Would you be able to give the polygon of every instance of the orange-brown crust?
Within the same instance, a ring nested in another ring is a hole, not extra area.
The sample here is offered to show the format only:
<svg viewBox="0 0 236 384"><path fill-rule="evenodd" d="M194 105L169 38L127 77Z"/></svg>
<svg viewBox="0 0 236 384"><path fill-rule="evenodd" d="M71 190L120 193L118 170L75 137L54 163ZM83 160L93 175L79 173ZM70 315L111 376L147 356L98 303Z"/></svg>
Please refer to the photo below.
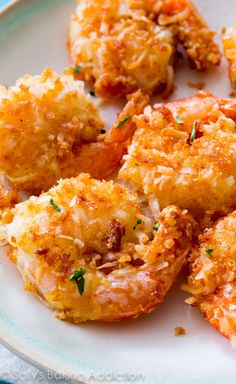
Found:
<svg viewBox="0 0 236 384"><path fill-rule="evenodd" d="M223 37L222 41L223 41L224 54L229 64L229 77L233 88L236 88L236 25L233 26L225 29L224 29L223 33Z"/></svg>
<svg viewBox="0 0 236 384"><path fill-rule="evenodd" d="M134 94L129 96L127 104L108 134L105 134L104 123L100 117L98 109L92 102L90 97L85 94L82 83L74 80L73 76L68 70L66 75L60 76L48 69L39 76L32 77L27 75L18 81L16 87L5 88L0 86L0 111L1 115L0 134L1 147L0 156L0 172L8 177L11 183L19 189L37 195L55 185L59 179L77 176L80 172L88 172L93 177L99 179L107 178L119 168L122 157L126 152L128 144L136 127L130 120L116 129L119 122L129 114L141 113L149 101L149 97L138 91Z"/></svg>
<svg viewBox="0 0 236 384"><path fill-rule="evenodd" d="M173 34L170 28L157 28L156 23L146 16L144 10L138 10L127 2L122 0L85 0L79 2L76 12L72 17L69 32L68 44L71 60L74 66L81 65L81 70L78 77L95 84L96 94L107 99L124 96L140 89L146 92L163 91L170 81L173 82L173 75L170 80L170 69L173 65L175 53L175 48L173 42Z"/></svg>
<svg viewBox="0 0 236 384"><path fill-rule="evenodd" d="M190 259L190 275L188 279L188 284L182 287L193 295L188 302L199 308L214 327L220 331L225 336L230 339L236 338L236 322L235 318L236 304L236 241L235 237L236 211L218 221L211 229L206 229L199 239L199 245L193 249Z"/></svg>
<svg viewBox="0 0 236 384"><path fill-rule="evenodd" d="M18 80L15 87L0 87L0 112L1 116L0 131L1 150L0 155L0 172L7 176L12 183L20 189L39 194L42 190L47 190L62 177L68 177L79 174L76 168L76 160L84 144L96 141L104 124L96 107L85 93L83 87L83 83L75 81L72 76L59 76L50 69L46 69L41 75L32 77L27 75Z"/></svg>
<svg viewBox="0 0 236 384"><path fill-rule="evenodd" d="M4 225L5 237L10 244L9 257L17 266L26 284L26 289L40 294L55 311L57 317L77 323L88 320L116 321L125 318L134 317L152 310L162 301L182 267L191 248L192 240L196 224L188 214L173 206L166 208L159 217L159 228L154 228L154 221L143 214L136 195L119 185L111 182L99 182L92 179L87 175L82 174L76 179L63 180L57 187L53 188L47 193L18 205L12 212L14 216L11 222ZM85 269L85 290L83 295L79 294L75 281L70 281L71 274L82 267ZM50 202L51 198L60 210L56 210Z"/></svg>
<svg viewBox="0 0 236 384"><path fill-rule="evenodd" d="M236 136L235 132L236 112L236 103L232 100L216 98L207 93L201 92L195 97L166 104L157 104L153 108L147 107L142 115L134 116L132 120L137 126L135 133L123 166L118 176L140 193L145 195L149 200L151 207L153 198L157 200L161 209L171 204L175 204L180 207L189 209L192 214L201 219L207 213L223 215L229 213L235 207L236 189ZM193 141L190 143L191 135L193 135Z"/></svg>
<svg viewBox="0 0 236 384"><path fill-rule="evenodd" d="M177 47L180 42L185 48L191 65L200 71L204 71L213 65L219 65L221 61L221 54L218 46L214 40L214 35L195 6L189 0L138 0L108 0L104 1L100 0L84 0L79 2L76 12L72 17L68 37L68 47L73 66L80 65L81 69L78 78L83 79L91 84L95 84L96 93L106 99L124 96L141 88L144 92L162 92L165 97L173 90L174 68L177 59Z"/></svg>
<svg viewBox="0 0 236 384"><path fill-rule="evenodd" d="M191 66L198 70L203 71L207 70L211 65L219 65L221 61L221 55L219 47L214 41L215 33L211 31L209 27L200 13L191 1L187 0L162 0L152 1L153 0L147 2L150 10L158 15L158 21L160 25L169 26L174 26L178 41L183 45L186 50Z"/></svg>

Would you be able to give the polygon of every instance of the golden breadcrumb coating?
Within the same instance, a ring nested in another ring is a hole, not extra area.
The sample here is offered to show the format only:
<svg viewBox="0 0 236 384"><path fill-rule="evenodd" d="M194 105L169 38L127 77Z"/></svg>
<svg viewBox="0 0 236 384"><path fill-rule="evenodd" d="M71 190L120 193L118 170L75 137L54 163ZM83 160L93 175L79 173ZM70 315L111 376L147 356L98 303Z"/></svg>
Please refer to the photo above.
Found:
<svg viewBox="0 0 236 384"><path fill-rule="evenodd" d="M82 172L88 172L94 177L100 179L106 178L116 171L135 129L135 124L128 120L117 129L117 125L127 116L142 112L149 100L148 96L143 96L140 90L128 98L128 103L107 135L97 107L92 102L90 96L85 94L83 83L75 80L68 72L65 76L60 76L47 68L42 75L32 77L27 75L18 81L15 87L6 88L0 86L0 173L5 174L14 186L31 193L38 194L43 190L47 190L61 178L76 176Z"/></svg>
<svg viewBox="0 0 236 384"><path fill-rule="evenodd" d="M219 65L221 61L221 55L219 47L214 41L215 33L211 31L204 19L192 2L188 0L158 0L153 2L149 0L148 2L153 4L153 11L159 13L158 21L159 25L167 27L174 25L176 32L178 41L182 44L186 51L191 65L198 70L204 71L213 65Z"/></svg>
<svg viewBox="0 0 236 384"><path fill-rule="evenodd" d="M215 33L211 31L201 14L191 1L187 0L130 0L129 3L132 8L141 9L145 10L148 17L157 21L158 25L166 28L171 27L177 42L183 45L185 49L191 65L193 67L197 70L204 71L213 65L219 65L221 61L221 55L219 47L214 41Z"/></svg>
<svg viewBox="0 0 236 384"><path fill-rule="evenodd" d="M223 40L224 54L229 63L229 77L231 81L233 87L236 88L236 25L234 25L234 26L227 28L223 31Z"/></svg>
<svg viewBox="0 0 236 384"><path fill-rule="evenodd" d="M0 211L9 208L16 206L14 205L22 201L21 196L20 198L19 192L15 189L9 189L7 190L4 186L0 184Z"/></svg>
<svg viewBox="0 0 236 384"><path fill-rule="evenodd" d="M220 331L225 336L235 342L236 334L236 238L235 234L236 222L236 210L234 212L222 219L211 229L206 229L204 233L200 236L199 245L193 249L190 261L190 275L188 279L188 285L184 285L183 288L194 295L186 301L189 303L198 306L212 325Z"/></svg>
<svg viewBox="0 0 236 384"><path fill-rule="evenodd" d="M207 211L217 214L227 214L235 207L236 195L236 104L233 100L219 99L209 94L201 92L195 97L166 104L156 104L153 108L149 106L145 108L144 114L134 116L132 120L138 126L128 151L128 155L124 156L125 162L119 174L120 179L124 180L136 191L148 198L150 206L154 215L158 217L158 203L161 209L171 204L187 209L194 215L199 218Z"/></svg>
<svg viewBox="0 0 236 384"><path fill-rule="evenodd" d="M10 214L10 220L12 217L12 213L11 215L10 209L14 207L17 203L21 203L22 199L19 193L16 189L10 188L7 189L5 185L5 181L3 177L2 176L3 180L2 179L0 183L0 223L2 219L3 220L7 220ZM6 244L3 238L3 243L2 241L1 246Z"/></svg>
<svg viewBox="0 0 236 384"><path fill-rule="evenodd" d="M176 54L178 43L185 48L191 65L202 72L213 65L219 65L221 61L221 54L218 46L214 41L214 35L194 5L188 0L177 1L173 0L79 0L75 15L72 16L69 31L68 46L72 63L75 67L76 76L91 83L95 83L95 89L97 94L105 98L110 98L123 96L140 89L151 93L155 91L160 92L165 89L164 96L168 96L173 87L174 73L174 65L177 59Z"/></svg>
<svg viewBox="0 0 236 384"><path fill-rule="evenodd" d="M86 96L82 82L76 81L70 76L60 76L47 68L40 76L33 76L26 75L21 79L17 81L16 86L7 88L0 86L0 140L1 144L0 155L0 170L13 184L22 189L36 192L50 188L59 178L78 174L76 159L83 145L90 142L95 142L104 125L97 108L91 101L90 96Z"/></svg>
<svg viewBox="0 0 236 384"><path fill-rule="evenodd" d="M174 52L173 45L173 34L171 28L160 27L154 22L147 18L144 10L131 9L128 0L80 0L75 13L72 17L69 32L68 46L73 66L80 66L78 77L90 82L95 82L95 90L96 94L108 99L123 96L140 89L147 92L157 90L161 91L165 88L170 92L173 82L173 56Z"/></svg>
<svg viewBox="0 0 236 384"><path fill-rule="evenodd" d="M9 257L17 266L24 279L27 290L33 291L48 305L53 308L58 318L76 323L88 320L116 321L124 318L135 317L142 313L149 312L161 302L177 276L191 248L192 236L195 224L190 215L176 207L170 206L161 213L158 222L155 222L146 215L140 205L136 194L113 182L97 181L86 174L82 174L76 178L61 180L58 185L47 192L17 205L12 211L12 219L7 218L0 226L1 237L10 244Z"/></svg>

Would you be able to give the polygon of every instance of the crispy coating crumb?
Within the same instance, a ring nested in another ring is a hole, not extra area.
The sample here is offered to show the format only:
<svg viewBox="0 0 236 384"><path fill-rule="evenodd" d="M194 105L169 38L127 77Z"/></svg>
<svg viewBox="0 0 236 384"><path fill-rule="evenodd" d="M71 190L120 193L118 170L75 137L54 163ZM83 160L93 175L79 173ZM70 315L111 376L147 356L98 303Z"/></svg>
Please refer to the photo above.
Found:
<svg viewBox="0 0 236 384"><path fill-rule="evenodd" d="M236 211L217 222L214 227L205 230L199 239L199 245L193 249L190 260L190 275L188 279L188 284L183 286L184 289L193 295L188 301L189 303L199 307L211 324L220 331L223 335L232 340L236 338L236 319L235 315L236 311L236 239L235 235L236 221Z"/></svg>
<svg viewBox="0 0 236 384"><path fill-rule="evenodd" d="M83 83L75 80L70 76L59 76L50 69L46 69L40 76L32 76L26 75L17 82L16 86L7 88L0 86L0 140L1 144L0 157L0 171L16 186L27 191L37 193L51 187L58 179L79 174L79 166L77 162L81 149L86 150L84 146L91 142L96 142L98 136L104 125L97 108L91 101L90 96L86 96Z"/></svg>
<svg viewBox="0 0 236 384"><path fill-rule="evenodd" d="M12 221L2 222L0 229L1 237L10 244L9 257L16 264L24 279L27 290L33 291L48 305L53 308L58 318L76 323L88 320L97 320L114 321L137 316L142 313L150 312L161 302L181 269L191 248L193 233L196 225L188 214L173 206L167 208L160 214L158 231L154 230L154 221L144 214L138 202L138 196L118 184L111 182L101 182L91 179L89 175L81 174L79 177L60 181L59 185L38 197L33 197L12 209ZM81 294L76 283L71 277L77 271L83 271L84 285L84 292Z"/></svg>
<svg viewBox="0 0 236 384"><path fill-rule="evenodd" d="M140 89L147 92L160 91L167 87L169 93L173 84L173 60L175 51L173 34L171 28L161 27L147 17L144 10L136 8L126 0L81 0L77 6L76 14L72 16L69 32L68 45L73 66L81 65L81 70L78 77L90 82L95 82L95 90L96 94L108 99L123 96Z"/></svg>
<svg viewBox="0 0 236 384"><path fill-rule="evenodd" d="M149 101L148 95L144 95L139 91L127 97L128 101L109 132L101 135L104 125L97 108L92 102L92 98L84 93L84 84L80 81L75 81L69 69L64 76L60 76L48 69L42 75L32 77L27 75L18 81L16 87L6 88L0 86L0 138L1 142L0 159L0 173L5 174L13 185L32 194L38 194L43 190L47 190L61 178L76 176L82 172L88 172L93 178L104 179L111 175L118 169L123 155L126 151L136 126L130 119L116 129L117 125L128 115L132 116L137 113L141 113Z"/></svg>
<svg viewBox="0 0 236 384"><path fill-rule="evenodd" d="M236 88L236 25L235 25L228 28L224 28L222 32L223 36L223 40L224 54L229 63L229 76L231 83L234 88Z"/></svg>
<svg viewBox="0 0 236 384"><path fill-rule="evenodd" d="M187 209L198 218L202 218L207 212L214 216L227 214L235 207L236 195L236 104L233 100L219 99L202 92L195 97L167 104L158 104L152 108L147 106L144 113L131 119L136 122L137 128L132 143L129 148L128 153L124 158L125 162L118 176L135 190L147 197L154 215L158 215L158 208L162 209L171 204Z"/></svg>
<svg viewBox="0 0 236 384"><path fill-rule="evenodd" d="M221 61L221 54L218 46L214 41L214 35L198 11L190 1L186 0L177 1L173 0L105 0L81 0L77 6L76 14L72 16L68 39L68 47L73 65L81 70L75 70L77 77L95 84L96 94L108 99L123 96L140 89L147 92L160 91L164 90L163 96L167 97L173 89L174 71L174 65L177 59L177 45L182 44L186 50L191 65L200 71L204 71L213 65L219 65Z"/></svg>
<svg viewBox="0 0 236 384"><path fill-rule="evenodd" d="M175 327L174 331L174 335L177 336L182 336L186 334L186 330L182 327Z"/></svg>
<svg viewBox="0 0 236 384"><path fill-rule="evenodd" d="M192 82L190 80L187 84L190 88L199 90L203 90L205 87L206 86L205 82Z"/></svg>
<svg viewBox="0 0 236 384"><path fill-rule="evenodd" d="M4 211L5 209L14 207L16 204L22 201L22 199L19 194L19 192L15 189L9 189L7 190L4 186L0 184L0 211Z"/></svg>
<svg viewBox="0 0 236 384"><path fill-rule="evenodd" d="M158 20L159 24L163 26L169 26L174 25L175 27L178 41L183 45L187 53L190 63L190 65L198 70L203 71L207 70L211 65L219 65L221 61L221 55L219 47L214 41L215 34L210 29L200 13L190 0L158 0L154 2L154 9L156 6L156 11L159 15ZM149 2L153 4L153 1Z"/></svg>
<svg viewBox="0 0 236 384"><path fill-rule="evenodd" d="M232 91L229 93L229 97L234 98L236 97L236 91Z"/></svg>

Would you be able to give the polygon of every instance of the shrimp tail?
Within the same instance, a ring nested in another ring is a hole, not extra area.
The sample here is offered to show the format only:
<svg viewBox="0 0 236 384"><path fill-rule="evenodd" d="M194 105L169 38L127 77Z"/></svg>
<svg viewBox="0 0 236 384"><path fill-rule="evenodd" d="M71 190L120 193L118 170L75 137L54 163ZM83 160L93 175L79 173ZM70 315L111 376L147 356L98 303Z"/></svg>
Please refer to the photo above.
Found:
<svg viewBox="0 0 236 384"><path fill-rule="evenodd" d="M90 174L93 178L100 179L104 179L113 174L118 168L120 164L123 155L125 151L125 147L123 143L109 142L98 142L96 143L90 143L83 146L76 161L76 165L77 173L85 172Z"/></svg>
<svg viewBox="0 0 236 384"><path fill-rule="evenodd" d="M124 143L124 146L128 146L136 128L136 124L132 120L132 116L138 114L142 113L144 109L148 104L150 100L149 95L145 94L140 90L126 97L128 101L122 112L118 114L118 117L115 123L111 129L108 133L105 139L105 142L109 142ZM122 123L126 118L127 120L123 125ZM131 117L128 120L127 117Z"/></svg>

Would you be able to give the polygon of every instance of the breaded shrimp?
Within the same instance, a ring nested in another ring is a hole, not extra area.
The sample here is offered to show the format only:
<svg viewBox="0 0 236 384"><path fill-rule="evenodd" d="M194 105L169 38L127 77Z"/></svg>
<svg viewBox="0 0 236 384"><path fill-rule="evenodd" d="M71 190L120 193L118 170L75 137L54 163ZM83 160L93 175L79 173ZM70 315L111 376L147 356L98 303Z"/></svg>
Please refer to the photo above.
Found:
<svg viewBox="0 0 236 384"><path fill-rule="evenodd" d="M221 61L221 54L218 46L214 40L215 33L212 32L200 13L190 0L159 0L155 1L149 0L147 2L152 11L158 15L158 24L165 27L170 26L174 26L176 31L177 39L184 47L188 56L191 66L198 70L203 71L207 70L211 65L219 65Z"/></svg>
<svg viewBox="0 0 236 384"><path fill-rule="evenodd" d="M3 218L3 214L4 216L6 212L8 212L9 209L14 207L16 204L21 202L23 200L22 199L19 193L16 189L12 189L10 188L6 189L4 185L4 179L3 182L0 183L0 220L4 219Z"/></svg>
<svg viewBox="0 0 236 384"><path fill-rule="evenodd" d="M188 209L196 218L202 218L207 211L212 214L227 214L235 207L236 203L236 102L232 100L219 99L209 94L201 92L195 97L166 104L158 104L153 107L147 106L143 114L133 117L132 121L136 123L137 128L127 154L124 156L125 162L118 176L134 189L147 198L154 215L158 216L158 203L161 210L172 203L180 207Z"/></svg>
<svg viewBox="0 0 236 384"><path fill-rule="evenodd" d="M233 26L228 28L226 28L223 32L223 40L224 54L229 63L229 77L233 87L236 88L236 25Z"/></svg>
<svg viewBox="0 0 236 384"><path fill-rule="evenodd" d="M214 35L198 11L190 1L186 0L177 1L173 0L80 0L76 10L76 14L72 16L69 30L68 45L72 63L79 78L95 84L96 93L104 98L111 98L123 96L140 89L146 92L159 92L165 89L164 96L168 96L173 87L174 73L174 65L177 59L176 53L178 43L182 44L186 50L190 63L198 70L204 71L212 65L219 65L221 61L221 54L218 46L214 41Z"/></svg>
<svg viewBox="0 0 236 384"><path fill-rule="evenodd" d="M233 213L217 222L213 228L205 230L204 234L200 236L199 246L194 248L190 260L190 275L188 279L188 284L182 287L193 295L193 296L187 300L188 303L199 307L211 324L235 344L236 336L236 238L235 234L236 222L236 210Z"/></svg>
<svg viewBox="0 0 236 384"><path fill-rule="evenodd" d="M96 94L107 99L124 96L140 89L146 92L161 91L167 88L167 92L170 92L173 84L173 62L175 52L173 34L171 28L161 27L146 17L144 10L137 10L129 8L129 2L125 0L80 0L75 13L72 17L69 32L68 45L72 63L75 67L80 69L78 78L94 83Z"/></svg>
<svg viewBox="0 0 236 384"><path fill-rule="evenodd" d="M143 211L138 201L138 196L122 186L111 181L96 181L86 174L82 174L76 178L61 180L57 186L38 197L31 197L28 201L18 204L0 227L1 238L9 243L9 257L16 265L23 277L27 291L32 291L54 310L57 318L77 323L88 320L116 321L152 311L163 299L182 267L190 250L195 223L189 214L172 205L162 212L157 223L149 218Z"/></svg>
<svg viewBox="0 0 236 384"><path fill-rule="evenodd" d="M76 176L81 172L87 172L96 178L104 178L110 175L119 167L120 161L127 145L121 140L114 141L112 131L104 141L99 141L101 137L105 137L104 132L104 123L96 106L92 102L90 96L85 94L83 83L68 75L60 76L48 69L39 76L32 77L27 75L18 81L15 87L6 88L0 86L0 172L8 177L12 184L20 189L36 194L53 186L61 178ZM139 92L130 99L126 107L127 113L135 113L142 110L147 101L147 97L143 97ZM125 141L133 131L131 122L127 122L118 130L122 138L123 129L126 133Z"/></svg>

